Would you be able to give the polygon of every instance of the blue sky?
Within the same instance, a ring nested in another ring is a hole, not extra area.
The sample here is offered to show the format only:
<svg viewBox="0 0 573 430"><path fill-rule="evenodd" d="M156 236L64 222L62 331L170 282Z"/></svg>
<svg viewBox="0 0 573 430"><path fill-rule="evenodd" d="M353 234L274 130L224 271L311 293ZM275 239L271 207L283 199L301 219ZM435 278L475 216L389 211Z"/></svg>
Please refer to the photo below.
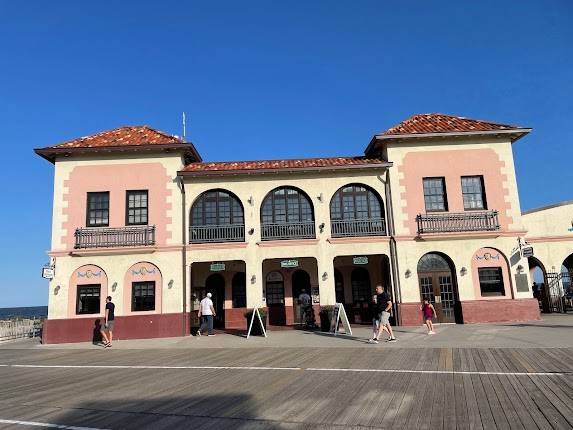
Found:
<svg viewBox="0 0 573 430"><path fill-rule="evenodd" d="M532 127L534 132L514 145L514 153L523 210L572 198L573 115L573 3L567 0L541 1L365 1L234 1L144 2L110 2L0 2L0 139L4 163L0 171L4 192L0 223L4 245L1 249L0 307L47 304L47 283L40 278L40 268L47 260L50 236L53 167L32 153L32 149L119 126L146 124L174 134L181 134L181 111L188 112L188 135L206 160L285 158L360 154L373 135L416 113L439 112Z"/></svg>

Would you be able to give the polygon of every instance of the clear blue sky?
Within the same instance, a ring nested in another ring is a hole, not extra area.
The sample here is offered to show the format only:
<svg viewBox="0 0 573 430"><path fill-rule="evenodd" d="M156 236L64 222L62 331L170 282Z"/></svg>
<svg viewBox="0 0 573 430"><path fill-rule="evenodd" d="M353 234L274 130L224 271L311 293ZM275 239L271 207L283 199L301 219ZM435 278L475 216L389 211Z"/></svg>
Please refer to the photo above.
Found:
<svg viewBox="0 0 573 430"><path fill-rule="evenodd" d="M47 260L50 239L53 166L33 154L32 149L123 125L147 124L174 134L181 134L180 117L183 110L189 115L189 136L206 160L285 158L361 154L372 135L416 113L439 112L532 127L534 132L513 146L523 210L572 198L571 185L573 177L573 1L532 1L483 0L478 2L442 1L212 1L164 2L5 1L0 3L0 141L3 157L1 176L3 193L0 230L4 244L0 250L0 307L47 304L47 282L40 278L40 268Z"/></svg>

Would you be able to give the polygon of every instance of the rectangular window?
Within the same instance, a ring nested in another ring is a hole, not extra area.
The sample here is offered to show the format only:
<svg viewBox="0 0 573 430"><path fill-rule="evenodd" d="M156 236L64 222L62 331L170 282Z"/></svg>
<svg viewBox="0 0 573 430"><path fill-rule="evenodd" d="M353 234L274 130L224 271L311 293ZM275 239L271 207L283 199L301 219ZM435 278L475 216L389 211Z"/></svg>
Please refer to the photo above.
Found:
<svg viewBox="0 0 573 430"><path fill-rule="evenodd" d="M505 294L502 272L502 268L498 267L492 268L478 268L479 280L480 284L481 296L504 296Z"/></svg>
<svg viewBox="0 0 573 430"><path fill-rule="evenodd" d="M87 206L86 227L105 227L109 225L109 192L87 192Z"/></svg>
<svg viewBox="0 0 573 430"><path fill-rule="evenodd" d="M100 298L101 284L93 284L91 285L82 285L77 287L77 301L76 314L100 314Z"/></svg>
<svg viewBox="0 0 573 430"><path fill-rule="evenodd" d="M478 210L487 208L484 190L483 176L465 176L461 178L462 194L463 196L464 210Z"/></svg>
<svg viewBox="0 0 573 430"><path fill-rule="evenodd" d="M155 281L149 281L145 282L132 282L132 311L150 311L155 310Z"/></svg>
<svg viewBox="0 0 573 430"><path fill-rule="evenodd" d="M434 178L423 178L423 189L426 212L434 212L447 211L448 209L445 182L445 177L436 177Z"/></svg>
<svg viewBox="0 0 573 430"><path fill-rule="evenodd" d="M135 190L126 192L126 225L147 225L148 221L148 190Z"/></svg>

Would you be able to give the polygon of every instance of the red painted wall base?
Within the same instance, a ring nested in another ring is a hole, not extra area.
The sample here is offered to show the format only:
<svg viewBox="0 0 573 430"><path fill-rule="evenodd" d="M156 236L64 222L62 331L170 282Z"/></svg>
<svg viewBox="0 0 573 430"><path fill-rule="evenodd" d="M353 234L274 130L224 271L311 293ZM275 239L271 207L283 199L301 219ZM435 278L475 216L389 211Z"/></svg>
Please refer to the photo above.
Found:
<svg viewBox="0 0 573 430"><path fill-rule="evenodd" d="M175 337L189 334L189 315L177 314L140 315L130 316L116 316L113 334L114 340L137 339L168 337ZM95 342L101 340L100 330L103 319L98 317L92 318L64 319L49 319L44 322L42 336L42 342L46 344L81 342Z"/></svg>

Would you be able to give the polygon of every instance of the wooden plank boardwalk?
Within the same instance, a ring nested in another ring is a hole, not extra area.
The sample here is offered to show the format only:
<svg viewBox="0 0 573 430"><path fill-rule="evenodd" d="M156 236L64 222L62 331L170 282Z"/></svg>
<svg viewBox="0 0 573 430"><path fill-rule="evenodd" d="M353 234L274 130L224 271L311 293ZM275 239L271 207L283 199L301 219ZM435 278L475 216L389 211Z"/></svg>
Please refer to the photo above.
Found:
<svg viewBox="0 0 573 430"><path fill-rule="evenodd" d="M174 350L0 350L0 429L3 418L110 429L129 428L386 428L415 429L573 429L573 349L458 348L260 348Z"/></svg>

